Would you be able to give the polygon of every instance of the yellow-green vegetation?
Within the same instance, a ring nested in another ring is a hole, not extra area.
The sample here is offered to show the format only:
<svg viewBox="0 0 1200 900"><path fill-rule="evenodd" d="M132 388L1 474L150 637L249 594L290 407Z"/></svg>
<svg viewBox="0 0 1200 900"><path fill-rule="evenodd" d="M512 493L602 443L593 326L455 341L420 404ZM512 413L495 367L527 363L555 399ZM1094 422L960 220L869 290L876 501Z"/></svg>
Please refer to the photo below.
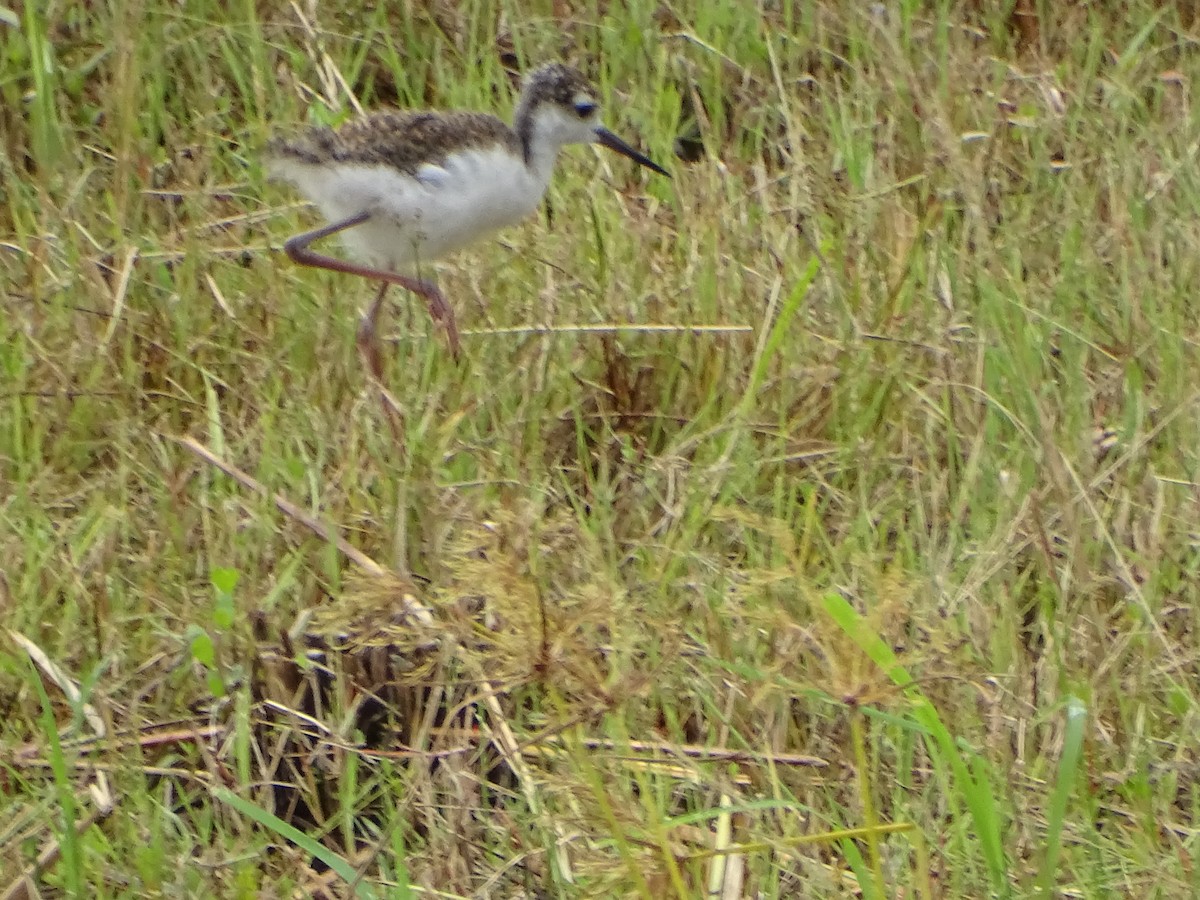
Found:
<svg viewBox="0 0 1200 900"><path fill-rule="evenodd" d="M646 897L1188 897L1198 895L1200 408L1198 27L1189 3L918 3L536 0L355 3L49 1L0 7L0 870L0 889L83 896ZM396 290L387 311L387 385L404 414L388 418L355 353L355 324L373 284L291 265L278 248L316 215L262 175L261 151L270 134L384 105L511 110L515 72L554 58L580 65L601 87L609 125L671 169L671 181L583 147L566 152L543 215L447 262L437 275L463 327L464 364L455 365L420 302Z"/></svg>

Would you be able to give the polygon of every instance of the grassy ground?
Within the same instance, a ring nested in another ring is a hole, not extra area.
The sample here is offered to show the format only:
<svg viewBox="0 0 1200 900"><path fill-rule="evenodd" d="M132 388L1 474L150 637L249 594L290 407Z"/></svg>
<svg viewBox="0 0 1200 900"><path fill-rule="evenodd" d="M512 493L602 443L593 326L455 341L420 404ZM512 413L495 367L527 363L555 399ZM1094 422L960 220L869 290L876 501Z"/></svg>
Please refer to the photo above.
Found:
<svg viewBox="0 0 1200 900"><path fill-rule="evenodd" d="M0 566L0 891L25 871L44 896L699 896L822 897L1188 897L1197 895L1198 652L1198 278L1197 27L1184 4L1021 4L1029 15L987 14L968 3L531 2L395 3L364 14L348 4L103 2L1 9L0 120ZM420 305L397 292L389 309L388 385L405 414L389 424L357 361L353 331L371 285L290 265L276 249L315 215L263 178L259 150L273 131L382 104L511 108L509 67L554 58L579 62L598 79L611 125L672 169L670 181L580 147L566 154L543 216L447 263L438 275L464 327L465 364L456 368Z"/></svg>

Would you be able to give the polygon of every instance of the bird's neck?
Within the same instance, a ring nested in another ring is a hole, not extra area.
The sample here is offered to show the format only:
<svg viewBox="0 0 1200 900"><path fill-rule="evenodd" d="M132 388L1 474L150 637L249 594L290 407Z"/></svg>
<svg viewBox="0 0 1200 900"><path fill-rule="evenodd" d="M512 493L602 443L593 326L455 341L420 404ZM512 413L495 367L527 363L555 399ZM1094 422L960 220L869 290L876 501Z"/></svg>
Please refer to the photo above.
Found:
<svg viewBox="0 0 1200 900"><path fill-rule="evenodd" d="M523 146L524 157L526 165L533 179L544 191L550 182L560 149L559 145L535 140Z"/></svg>
<svg viewBox="0 0 1200 900"><path fill-rule="evenodd" d="M514 130L518 138L525 164L532 178L544 191L548 185L562 145L549 136L546 123L524 102L518 106L514 118Z"/></svg>

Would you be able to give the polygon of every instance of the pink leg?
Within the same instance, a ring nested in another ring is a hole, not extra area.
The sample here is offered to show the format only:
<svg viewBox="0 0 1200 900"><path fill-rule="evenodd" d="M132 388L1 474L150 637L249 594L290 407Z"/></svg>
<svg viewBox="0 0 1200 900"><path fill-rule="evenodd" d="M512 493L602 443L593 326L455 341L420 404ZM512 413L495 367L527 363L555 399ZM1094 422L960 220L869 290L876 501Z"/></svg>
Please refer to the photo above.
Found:
<svg viewBox="0 0 1200 900"><path fill-rule="evenodd" d="M361 318L356 338L359 351L372 376L382 384L383 366L379 341L376 331L376 326L386 291L389 283L385 281L380 284L379 289L373 301Z"/></svg>
<svg viewBox="0 0 1200 900"><path fill-rule="evenodd" d="M373 331L387 284L396 284L422 297L427 303L432 317L445 327L452 354L457 361L460 357L460 342L453 311L436 285L429 281L335 258L309 250L309 244L365 222L372 216L369 212L362 212L351 217L292 237L284 245L285 252L296 263L383 281L383 287L365 316L359 330L359 343L361 348L364 339L374 345L375 358L373 364L379 364L377 339Z"/></svg>

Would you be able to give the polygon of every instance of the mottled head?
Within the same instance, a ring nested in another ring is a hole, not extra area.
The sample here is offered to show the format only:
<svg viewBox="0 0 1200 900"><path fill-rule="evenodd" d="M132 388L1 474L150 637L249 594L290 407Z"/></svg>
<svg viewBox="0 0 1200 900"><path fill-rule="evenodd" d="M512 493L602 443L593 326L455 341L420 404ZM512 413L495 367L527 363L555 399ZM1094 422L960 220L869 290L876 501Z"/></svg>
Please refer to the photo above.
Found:
<svg viewBox="0 0 1200 900"><path fill-rule="evenodd" d="M545 152L553 156L564 145L576 143L597 143L616 151L661 174L670 176L665 170L606 129L600 121L600 105L596 91L579 71L555 62L541 67L526 75L515 115L514 126L529 161Z"/></svg>

